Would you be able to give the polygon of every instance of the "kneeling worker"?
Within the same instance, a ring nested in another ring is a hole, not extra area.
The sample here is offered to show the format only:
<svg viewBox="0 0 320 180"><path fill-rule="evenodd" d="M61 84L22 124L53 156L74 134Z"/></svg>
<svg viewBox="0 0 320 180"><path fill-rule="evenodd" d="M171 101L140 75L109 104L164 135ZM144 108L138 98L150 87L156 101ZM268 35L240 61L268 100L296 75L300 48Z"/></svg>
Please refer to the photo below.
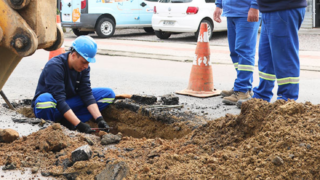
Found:
<svg viewBox="0 0 320 180"><path fill-rule="evenodd" d="M112 103L115 97L115 94L111 88L95 88L91 89L90 76L90 68L89 63L93 63L96 62L95 56L97 51L97 45L91 37L87 36L79 36L73 43L70 52L65 53L55 57L48 61L43 70L40 76L35 94L32 103L33 110L36 117L61 123L70 129L77 129L81 132L90 133L91 129L89 125L84 123L94 118L99 128L109 128L108 124L104 120L100 112L102 110Z"/></svg>

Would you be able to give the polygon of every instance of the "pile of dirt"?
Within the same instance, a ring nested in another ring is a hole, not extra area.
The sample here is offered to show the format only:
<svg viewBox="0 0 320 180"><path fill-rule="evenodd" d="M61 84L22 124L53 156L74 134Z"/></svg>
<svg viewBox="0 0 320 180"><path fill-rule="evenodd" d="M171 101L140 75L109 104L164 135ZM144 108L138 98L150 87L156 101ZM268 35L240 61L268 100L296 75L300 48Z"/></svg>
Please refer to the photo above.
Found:
<svg viewBox="0 0 320 180"><path fill-rule="evenodd" d="M278 101L272 104L261 100L252 100L244 104L240 116L228 115L208 123L206 126L199 128L184 138L171 141L158 139L145 140L143 143L139 140L130 138L117 146L130 147L136 149L123 155L131 159L127 162L134 172L129 178L139 177L139 179L193 179L197 178L204 179L287 179L320 179L319 167L320 168L318 151L320 148L319 142L320 136L320 106L307 103L303 104L292 101L287 102L283 101Z"/></svg>
<svg viewBox="0 0 320 180"><path fill-rule="evenodd" d="M86 135L75 132L71 132L62 127L54 125L8 144L0 144L0 165L15 163L19 169L23 166L19 161L25 161L24 167L40 166L40 170L64 179L66 174L75 174L80 179L93 179L105 168L106 164L124 162L130 169L126 179L320 179L320 160L318 152L320 148L320 107L307 102L303 104L292 101L278 101L272 104L261 100L254 99L242 105L241 114L237 116L228 114L224 117L209 122L180 138L170 139L165 140L160 138L149 139L145 138L135 138L127 136L123 137L119 144L104 146L100 144L100 137L92 135ZM88 161L81 161L65 166L59 163L71 158L71 152L81 146L87 144L85 137L90 137L94 143L91 147L93 151L101 153ZM47 142L49 148L44 148L40 145L42 141ZM57 139L52 139L53 135Z"/></svg>

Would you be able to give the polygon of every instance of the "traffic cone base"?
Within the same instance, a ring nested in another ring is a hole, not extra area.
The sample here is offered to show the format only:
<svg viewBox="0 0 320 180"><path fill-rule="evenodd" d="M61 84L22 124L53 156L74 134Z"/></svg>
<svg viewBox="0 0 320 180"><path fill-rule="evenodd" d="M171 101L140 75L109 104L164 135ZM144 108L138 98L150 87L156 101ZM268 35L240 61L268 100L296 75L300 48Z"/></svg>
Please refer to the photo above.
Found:
<svg viewBox="0 0 320 180"><path fill-rule="evenodd" d="M177 90L176 94L186 95L190 95L191 96L205 98L203 97L208 97L219 96L221 92L221 90L214 89L213 91L196 91L185 89L186 90L178 91Z"/></svg>
<svg viewBox="0 0 320 180"><path fill-rule="evenodd" d="M215 90L213 84L212 65L211 67L210 51L209 42L207 32L207 24L203 23L201 25L199 36L192 67L189 80L188 88L184 90L175 92L178 94L187 95L198 97L207 97L216 96L220 95L221 91L216 89Z"/></svg>

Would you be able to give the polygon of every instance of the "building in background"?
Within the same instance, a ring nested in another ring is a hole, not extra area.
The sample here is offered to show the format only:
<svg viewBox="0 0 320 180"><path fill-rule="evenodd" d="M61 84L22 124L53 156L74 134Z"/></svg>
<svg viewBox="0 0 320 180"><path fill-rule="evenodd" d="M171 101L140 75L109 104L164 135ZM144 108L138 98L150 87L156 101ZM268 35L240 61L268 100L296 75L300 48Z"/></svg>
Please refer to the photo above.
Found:
<svg viewBox="0 0 320 180"><path fill-rule="evenodd" d="M307 3L308 5L306 9L306 12L304 21L302 25L302 28L309 28L320 27L320 0L307 0Z"/></svg>

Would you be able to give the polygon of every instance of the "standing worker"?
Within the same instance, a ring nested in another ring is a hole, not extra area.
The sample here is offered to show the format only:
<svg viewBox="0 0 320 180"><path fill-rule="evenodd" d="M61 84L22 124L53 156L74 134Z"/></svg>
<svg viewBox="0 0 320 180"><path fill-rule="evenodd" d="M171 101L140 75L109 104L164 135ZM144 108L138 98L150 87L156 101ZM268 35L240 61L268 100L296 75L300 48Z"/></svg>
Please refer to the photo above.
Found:
<svg viewBox="0 0 320 180"><path fill-rule="evenodd" d="M93 63L96 62L95 56L97 51L97 45L91 37L87 36L79 36L73 43L70 52L65 53L55 57L48 61L43 70L40 76L35 94L32 103L33 110L36 117L61 123L70 129L77 129L81 132L90 133L91 129L89 125L84 123L93 117L100 128L109 128L108 124L104 120L100 112L102 110L112 103L115 97L115 94L111 88L95 88L91 89L90 76L90 68L89 63Z"/></svg>
<svg viewBox="0 0 320 180"><path fill-rule="evenodd" d="M234 83L234 87L228 91L222 91L221 94L223 98L223 103L230 105L235 105L239 99L246 99L251 97L252 84L255 59L257 36L260 23L259 22L259 13L258 6L256 0L216 0L216 8L214 14L214 20L219 23L221 22L221 14L227 17L228 43L229 42L230 55L234 65L237 73L237 77ZM221 13L223 8L223 14Z"/></svg>
<svg viewBox="0 0 320 180"><path fill-rule="evenodd" d="M298 31L303 21L307 4L306 0L293 0L289 1L285 0L272 1L268 0L258 0L259 9L262 13L262 24L259 48L259 62L258 64L260 81L258 87L255 87L253 91L254 93L253 98L258 98L270 102L273 95L272 91L274 87L275 80L277 80L278 86L277 99L281 99L286 100L290 99L297 100L299 93L299 79L300 73L299 50L299 44ZM242 103L246 100L242 100L236 104L240 108Z"/></svg>

